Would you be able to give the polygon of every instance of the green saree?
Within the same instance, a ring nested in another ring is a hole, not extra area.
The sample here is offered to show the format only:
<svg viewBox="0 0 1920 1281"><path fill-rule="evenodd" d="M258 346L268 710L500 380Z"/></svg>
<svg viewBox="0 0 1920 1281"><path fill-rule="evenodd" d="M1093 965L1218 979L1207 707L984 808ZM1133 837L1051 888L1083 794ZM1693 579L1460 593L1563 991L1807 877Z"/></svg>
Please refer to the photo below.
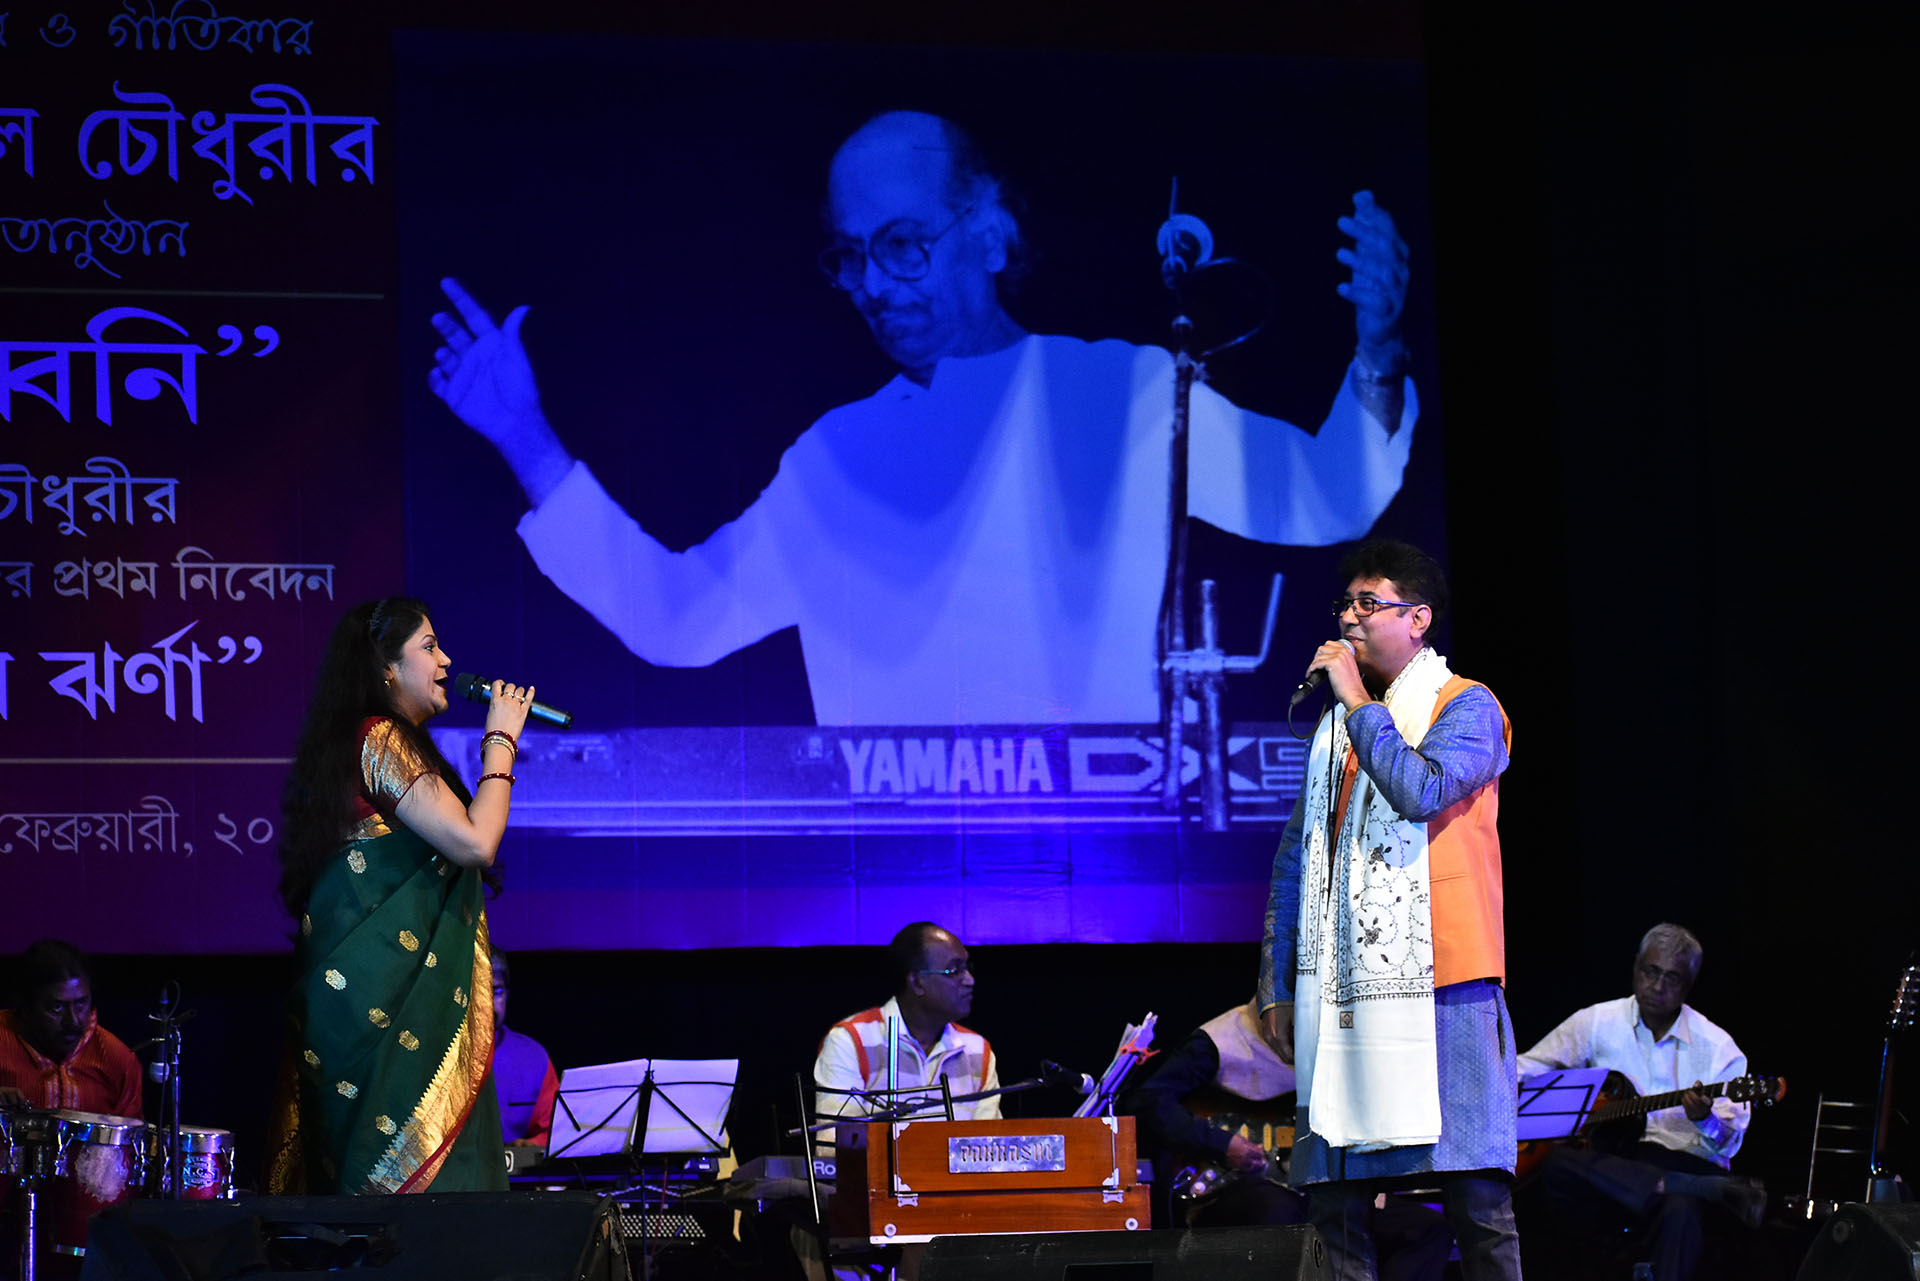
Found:
<svg viewBox="0 0 1920 1281"><path fill-rule="evenodd" d="M297 980L290 1004L290 1044L276 1113L268 1182L270 1191L350 1194L505 1189L504 1149L491 1074L494 1035L487 923L480 870L452 865L414 833L373 813L361 822L340 856L330 859L314 884L296 946Z"/></svg>

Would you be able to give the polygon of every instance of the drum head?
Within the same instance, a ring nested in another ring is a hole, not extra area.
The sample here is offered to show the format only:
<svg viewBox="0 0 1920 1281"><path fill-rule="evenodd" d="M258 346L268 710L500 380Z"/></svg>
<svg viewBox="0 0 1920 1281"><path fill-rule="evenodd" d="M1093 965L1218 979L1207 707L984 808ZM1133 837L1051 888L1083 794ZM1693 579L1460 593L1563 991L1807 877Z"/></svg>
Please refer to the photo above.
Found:
<svg viewBox="0 0 1920 1281"><path fill-rule="evenodd" d="M57 1110L51 1114L67 1140L111 1146L127 1145L140 1141L146 1128L144 1122L137 1118L85 1112L73 1110Z"/></svg>
<svg viewBox="0 0 1920 1281"><path fill-rule="evenodd" d="M179 1144L181 1152L194 1153L230 1151L234 1146L232 1133L223 1129L188 1126L181 1126Z"/></svg>

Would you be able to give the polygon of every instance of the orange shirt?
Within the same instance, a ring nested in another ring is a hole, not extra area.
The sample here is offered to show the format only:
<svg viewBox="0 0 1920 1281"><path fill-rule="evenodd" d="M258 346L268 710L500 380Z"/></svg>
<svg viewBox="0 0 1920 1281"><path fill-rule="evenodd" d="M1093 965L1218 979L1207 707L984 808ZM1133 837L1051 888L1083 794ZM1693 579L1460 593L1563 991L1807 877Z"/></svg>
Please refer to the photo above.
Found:
<svg viewBox="0 0 1920 1281"><path fill-rule="evenodd" d="M35 1108L72 1110L136 1118L142 1117L142 1076L139 1061L121 1040L97 1024L97 1016L90 1013L88 1030L67 1060L59 1063L40 1053L19 1033L14 1010L0 1011L0 1084L21 1089Z"/></svg>

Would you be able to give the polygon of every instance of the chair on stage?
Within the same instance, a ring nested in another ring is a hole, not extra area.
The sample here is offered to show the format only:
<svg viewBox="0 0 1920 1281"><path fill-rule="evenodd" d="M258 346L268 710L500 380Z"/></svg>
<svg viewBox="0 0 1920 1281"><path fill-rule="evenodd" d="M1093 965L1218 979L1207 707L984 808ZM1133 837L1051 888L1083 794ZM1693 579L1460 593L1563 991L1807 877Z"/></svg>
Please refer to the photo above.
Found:
<svg viewBox="0 0 1920 1281"><path fill-rule="evenodd" d="M1871 1104L1831 1099L1822 1093L1816 1099L1804 1195L1797 1211L1808 1220L1826 1220L1843 1203L1867 1199L1869 1151L1874 1113Z"/></svg>

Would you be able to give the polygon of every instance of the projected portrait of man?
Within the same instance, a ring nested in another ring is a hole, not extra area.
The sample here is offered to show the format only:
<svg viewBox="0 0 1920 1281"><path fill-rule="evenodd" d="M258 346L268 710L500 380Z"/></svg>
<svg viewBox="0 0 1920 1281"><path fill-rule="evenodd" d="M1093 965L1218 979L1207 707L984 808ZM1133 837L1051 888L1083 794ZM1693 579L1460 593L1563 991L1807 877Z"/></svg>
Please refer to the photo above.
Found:
<svg viewBox="0 0 1920 1281"><path fill-rule="evenodd" d="M524 306L499 323L452 279L442 284L453 308L432 318L443 339L429 383L450 410L498 449L532 504L517 530L541 571L641 658L660 666L704 667L783 628L797 627L816 719L821 725L1150 724L1161 716L1156 634L1171 527L1169 489L1174 360L1165 348L1029 333L1004 306L1002 281L1021 254L1021 229L974 143L951 121L912 111L873 117L840 144L828 171L826 275L854 306L898 374L872 395L825 413L788 448L771 483L732 520L686 551L669 550L613 500L547 421L521 335ZM1417 412L1400 325L1407 281L1406 249L1387 213L1364 191L1340 222L1358 347L1316 432L1242 409L1201 383L1192 390L1187 500L1193 516L1231 534L1270 544L1319 546L1363 536L1400 488Z"/></svg>

